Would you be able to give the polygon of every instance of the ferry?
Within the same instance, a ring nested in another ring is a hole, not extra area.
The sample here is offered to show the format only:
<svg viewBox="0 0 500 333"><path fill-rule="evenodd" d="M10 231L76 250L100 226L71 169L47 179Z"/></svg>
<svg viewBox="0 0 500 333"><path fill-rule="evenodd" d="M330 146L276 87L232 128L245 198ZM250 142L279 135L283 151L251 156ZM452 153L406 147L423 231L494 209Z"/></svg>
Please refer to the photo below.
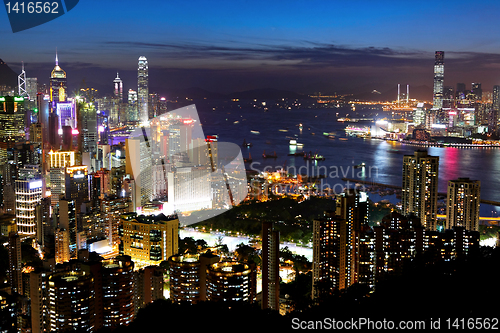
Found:
<svg viewBox="0 0 500 333"><path fill-rule="evenodd" d="M244 147L249 147L253 146L253 144L249 142L248 141L247 143L245 138L242 145Z"/></svg>
<svg viewBox="0 0 500 333"><path fill-rule="evenodd" d="M289 141L289 145L297 145L297 141L294 139L290 139Z"/></svg>
<svg viewBox="0 0 500 333"><path fill-rule="evenodd" d="M353 166L356 168L364 168L366 165L364 162L360 164Z"/></svg>
<svg viewBox="0 0 500 333"><path fill-rule="evenodd" d="M248 158L244 158L244 163L251 163L253 161L250 153L249 152L249 156Z"/></svg>
<svg viewBox="0 0 500 333"><path fill-rule="evenodd" d="M308 154L304 154L304 160L317 160L315 161L321 160L321 161L325 160L325 157L316 153L314 154L312 154L311 152Z"/></svg>
<svg viewBox="0 0 500 333"><path fill-rule="evenodd" d="M260 132L255 130L254 130L249 131L253 134L260 134Z"/></svg>
<svg viewBox="0 0 500 333"><path fill-rule="evenodd" d="M339 140L345 141L349 140L346 138L339 138Z"/></svg>

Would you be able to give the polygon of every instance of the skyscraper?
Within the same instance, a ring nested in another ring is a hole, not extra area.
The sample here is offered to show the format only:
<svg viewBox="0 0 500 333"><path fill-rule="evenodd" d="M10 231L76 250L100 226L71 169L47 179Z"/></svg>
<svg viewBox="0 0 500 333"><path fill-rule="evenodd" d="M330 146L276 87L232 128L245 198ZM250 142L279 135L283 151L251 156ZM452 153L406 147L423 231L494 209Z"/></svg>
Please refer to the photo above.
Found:
<svg viewBox="0 0 500 333"><path fill-rule="evenodd" d="M488 116L488 131L491 133L496 133L498 129L498 120L500 112L500 85L494 85L493 88L492 108Z"/></svg>
<svg viewBox="0 0 500 333"><path fill-rule="evenodd" d="M128 100L127 115L126 120L127 118L127 122L134 122L138 120L138 98L137 91L130 89L129 88L128 95Z"/></svg>
<svg viewBox="0 0 500 333"><path fill-rule="evenodd" d="M454 227L463 227L467 230L472 231L478 231L479 229L480 188L480 180L471 180L468 178L459 178L456 180L450 180L448 183L447 197L446 214L446 229L450 229Z"/></svg>
<svg viewBox="0 0 500 333"><path fill-rule="evenodd" d="M265 221L262 225L262 308L265 309L279 310L279 279L280 281L279 272L279 231L274 230L273 222Z"/></svg>
<svg viewBox="0 0 500 333"><path fill-rule="evenodd" d="M55 66L51 73L50 80L49 84L50 84L49 92L50 100L50 113L56 112L57 103L61 102L65 102L67 98L67 81L66 72L59 66L58 61L58 56L56 51Z"/></svg>
<svg viewBox="0 0 500 333"><path fill-rule="evenodd" d="M148 80L148 63L146 57L140 55L138 63L138 92L137 90L138 98L139 121L144 122L148 121L148 101L149 97Z"/></svg>
<svg viewBox="0 0 500 333"><path fill-rule="evenodd" d="M402 211L404 215L408 215L412 213L416 216L420 218L422 226L429 230L436 230L437 224L437 207L438 185L439 157L433 156L429 156L426 151L419 150L414 152L414 155L405 155L403 159L402 203Z"/></svg>
<svg viewBox="0 0 500 333"><path fill-rule="evenodd" d="M35 209L37 205L41 202L42 196L42 179L26 179L19 179L15 181L16 207L16 222L19 234L29 236L35 236L37 232L36 228Z"/></svg>
<svg viewBox="0 0 500 333"><path fill-rule="evenodd" d="M119 78L119 74L117 71L117 76L114 80L113 82L114 84L114 96L118 98L120 103L123 102L123 83L120 77Z"/></svg>
<svg viewBox="0 0 500 333"><path fill-rule="evenodd" d="M9 259L8 257L9 265L9 282L11 289L14 293L23 294L22 269L21 243L19 235L15 232L10 232L8 239L8 251Z"/></svg>
<svg viewBox="0 0 500 333"><path fill-rule="evenodd" d="M441 109L443 106L443 99L444 77L444 51L435 51L434 77L433 100L433 109Z"/></svg>

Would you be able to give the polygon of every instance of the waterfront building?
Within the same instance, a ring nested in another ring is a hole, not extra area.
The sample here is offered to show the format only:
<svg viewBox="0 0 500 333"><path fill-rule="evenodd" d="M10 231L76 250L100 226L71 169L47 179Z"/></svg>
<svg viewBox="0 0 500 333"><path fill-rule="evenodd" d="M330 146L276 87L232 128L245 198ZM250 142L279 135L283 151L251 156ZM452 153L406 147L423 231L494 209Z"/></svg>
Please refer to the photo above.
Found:
<svg viewBox="0 0 500 333"><path fill-rule="evenodd" d="M429 230L436 230L437 226L437 207L438 185L439 157L428 155L426 151L416 150L413 155L405 155L403 159L402 203L402 211L403 215L407 215L414 214L421 219L422 225Z"/></svg>
<svg viewBox="0 0 500 333"><path fill-rule="evenodd" d="M459 178L456 180L452 180L448 181L446 213L446 229L450 229L454 227L463 227L467 230L474 231L479 231L480 192L480 180L471 180L468 178Z"/></svg>

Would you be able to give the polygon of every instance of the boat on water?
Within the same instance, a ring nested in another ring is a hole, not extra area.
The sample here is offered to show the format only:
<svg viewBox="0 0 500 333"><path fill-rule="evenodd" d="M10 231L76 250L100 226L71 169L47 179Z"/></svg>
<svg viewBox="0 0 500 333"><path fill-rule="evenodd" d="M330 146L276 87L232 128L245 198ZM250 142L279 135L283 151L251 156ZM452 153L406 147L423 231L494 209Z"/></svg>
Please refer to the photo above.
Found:
<svg viewBox="0 0 500 333"><path fill-rule="evenodd" d="M305 154L305 152L297 152L293 153L289 153L288 156L304 156Z"/></svg>
<svg viewBox="0 0 500 333"><path fill-rule="evenodd" d="M280 132L288 132L288 129L279 129Z"/></svg>
<svg viewBox="0 0 500 333"><path fill-rule="evenodd" d="M310 151L309 154L304 154L304 160L312 160L321 161L325 160L325 157L316 153L312 154Z"/></svg>
<svg viewBox="0 0 500 333"><path fill-rule="evenodd" d="M260 132L255 130L254 130L249 131L253 134L260 134Z"/></svg>
<svg viewBox="0 0 500 333"><path fill-rule="evenodd" d="M356 168L364 168L366 165L364 162L360 164L353 166Z"/></svg>
<svg viewBox="0 0 500 333"><path fill-rule="evenodd" d="M296 143L297 147L303 147L304 144L302 143L297 143L297 145Z"/></svg>
<svg viewBox="0 0 500 333"><path fill-rule="evenodd" d="M289 141L289 145L296 145L297 143L298 142L294 139L290 139Z"/></svg>
<svg viewBox="0 0 500 333"><path fill-rule="evenodd" d="M299 125L299 130L302 130L303 128L303 126L301 122Z"/></svg>
<svg viewBox="0 0 500 333"><path fill-rule="evenodd" d="M238 124L240 122L238 121L234 121L234 124Z"/></svg>
<svg viewBox="0 0 500 333"><path fill-rule="evenodd" d="M249 152L249 156L248 158L244 158L244 163L251 163L253 161L250 153Z"/></svg>
<svg viewBox="0 0 500 333"><path fill-rule="evenodd" d="M277 155L275 151L273 154L266 154L265 150L263 154L262 153L263 158L272 158L276 159L277 157Z"/></svg>
<svg viewBox="0 0 500 333"><path fill-rule="evenodd" d="M254 145L250 142L246 142L246 139L244 139L242 146L245 147L250 147Z"/></svg>
<svg viewBox="0 0 500 333"><path fill-rule="evenodd" d="M346 138L339 138L339 140L345 141L349 140Z"/></svg>

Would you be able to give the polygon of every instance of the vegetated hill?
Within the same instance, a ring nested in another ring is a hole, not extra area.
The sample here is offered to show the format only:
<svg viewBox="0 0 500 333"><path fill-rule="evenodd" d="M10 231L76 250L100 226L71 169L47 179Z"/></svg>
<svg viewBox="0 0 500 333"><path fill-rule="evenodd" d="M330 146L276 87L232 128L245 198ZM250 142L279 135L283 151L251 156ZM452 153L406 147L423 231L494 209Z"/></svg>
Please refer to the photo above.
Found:
<svg viewBox="0 0 500 333"><path fill-rule="evenodd" d="M16 74L1 58L0 60L0 86L2 85L6 85L12 87L10 88L15 88L17 85L17 80L18 74Z"/></svg>

